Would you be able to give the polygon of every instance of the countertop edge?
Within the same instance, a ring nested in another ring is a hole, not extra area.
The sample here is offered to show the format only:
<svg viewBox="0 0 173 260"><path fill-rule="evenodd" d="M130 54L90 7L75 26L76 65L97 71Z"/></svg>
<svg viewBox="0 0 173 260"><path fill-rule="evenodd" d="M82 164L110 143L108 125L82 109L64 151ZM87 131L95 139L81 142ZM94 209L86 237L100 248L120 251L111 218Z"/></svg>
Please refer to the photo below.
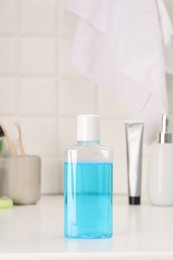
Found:
<svg viewBox="0 0 173 260"><path fill-rule="evenodd" d="M61 252L63 253L0 253L0 260L19 260L23 259L28 260L50 260L65 259L69 259L69 254L71 260L77 260L75 259L86 260L94 260L97 258L96 257L102 260L103 259L108 259L113 260L117 259L119 260L124 259L133 260L131 259L149 260L149 259L153 260L157 259L158 260L172 260L173 258L173 253L171 252L142 252L128 252L106 253L88 252L74 253L68 252L70 253Z"/></svg>

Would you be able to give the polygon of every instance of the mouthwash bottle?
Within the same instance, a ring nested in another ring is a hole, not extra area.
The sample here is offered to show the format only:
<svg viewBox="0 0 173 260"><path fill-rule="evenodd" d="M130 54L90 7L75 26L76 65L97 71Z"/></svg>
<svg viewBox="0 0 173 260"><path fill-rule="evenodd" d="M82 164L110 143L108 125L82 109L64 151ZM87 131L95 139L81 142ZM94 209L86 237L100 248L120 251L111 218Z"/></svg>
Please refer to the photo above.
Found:
<svg viewBox="0 0 173 260"><path fill-rule="evenodd" d="M65 154L64 173L64 234L66 238L86 239L109 238L112 236L112 204L113 182L113 173L112 152L111 148L101 145L100 142L99 128L100 118L98 115L79 115L77 121L77 144L68 149Z"/></svg>

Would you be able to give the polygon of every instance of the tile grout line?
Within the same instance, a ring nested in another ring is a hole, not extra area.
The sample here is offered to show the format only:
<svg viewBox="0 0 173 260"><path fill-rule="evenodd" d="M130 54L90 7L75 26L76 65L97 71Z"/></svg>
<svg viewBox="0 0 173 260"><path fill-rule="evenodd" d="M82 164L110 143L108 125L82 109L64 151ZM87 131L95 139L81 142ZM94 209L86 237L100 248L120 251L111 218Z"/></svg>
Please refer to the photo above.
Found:
<svg viewBox="0 0 173 260"><path fill-rule="evenodd" d="M58 86L59 88L58 83L59 83L58 79L59 75L58 68L58 58L59 50L58 46L59 48L58 35L59 37L58 33L59 29L58 16L58 0L55 0L55 21L56 25L55 28L56 32L55 34L56 44L55 53L56 57L55 61L56 59L56 64L55 68L56 72L56 89L55 87L56 91L56 115L55 113L56 119L56 150L57 158L59 154L58 149L58 141L59 133L58 128L59 118L58 114L59 116L58 105Z"/></svg>
<svg viewBox="0 0 173 260"><path fill-rule="evenodd" d="M21 3L19 2L22 0L16 0L16 45L17 43L16 50L16 61L17 65L16 68L16 72L17 90L17 104L16 108L17 120L20 121L21 111L20 112L21 104L21 95L20 78L21 61L21 57L20 53L21 49L20 36L20 13L21 15L20 7Z"/></svg>
<svg viewBox="0 0 173 260"><path fill-rule="evenodd" d="M95 105L96 113L98 114L99 109L98 106L98 87L99 86L95 85Z"/></svg>

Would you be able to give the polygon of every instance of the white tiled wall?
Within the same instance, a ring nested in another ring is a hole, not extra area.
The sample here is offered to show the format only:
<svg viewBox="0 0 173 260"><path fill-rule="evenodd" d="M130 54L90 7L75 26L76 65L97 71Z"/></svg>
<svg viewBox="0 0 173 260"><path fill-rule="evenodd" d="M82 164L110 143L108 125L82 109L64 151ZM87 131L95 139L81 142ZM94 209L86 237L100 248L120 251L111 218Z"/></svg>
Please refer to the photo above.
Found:
<svg viewBox="0 0 173 260"><path fill-rule="evenodd" d="M116 97L112 97L111 93L97 86L84 78L77 72L72 69L70 65L70 52L72 40L74 34L77 18L66 10L66 0L0 0L0 121L4 123L10 131L15 120L20 122L22 130L24 146L28 154L39 154L42 158L42 193L52 193L63 192L63 153L66 148L75 142L76 132L76 115L82 113L98 113L102 115L101 128L101 135L103 143L111 146L114 150L114 189L116 193L123 193L127 192L125 137L123 121L127 116L127 109ZM145 192L145 182L147 174L147 166L149 147L144 146L143 165L144 170L143 187L143 192ZM173 113L173 88L169 88L169 93L170 109ZM167 0L166 3L173 20L173 0ZM173 84L170 77L169 85Z"/></svg>

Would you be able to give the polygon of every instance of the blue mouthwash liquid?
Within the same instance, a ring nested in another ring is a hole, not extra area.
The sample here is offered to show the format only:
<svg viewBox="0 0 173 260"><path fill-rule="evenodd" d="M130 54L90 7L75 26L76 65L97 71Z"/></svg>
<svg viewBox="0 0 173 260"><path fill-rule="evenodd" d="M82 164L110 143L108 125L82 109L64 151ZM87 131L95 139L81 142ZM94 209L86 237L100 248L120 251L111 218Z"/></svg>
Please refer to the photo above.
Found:
<svg viewBox="0 0 173 260"><path fill-rule="evenodd" d="M77 163L65 163L64 168L65 172L64 181L64 203L65 207L64 218L64 223L65 237L70 238L88 239L101 238L108 238L112 236L112 167L112 163L102 163L92 162L90 163L81 162Z"/></svg>

